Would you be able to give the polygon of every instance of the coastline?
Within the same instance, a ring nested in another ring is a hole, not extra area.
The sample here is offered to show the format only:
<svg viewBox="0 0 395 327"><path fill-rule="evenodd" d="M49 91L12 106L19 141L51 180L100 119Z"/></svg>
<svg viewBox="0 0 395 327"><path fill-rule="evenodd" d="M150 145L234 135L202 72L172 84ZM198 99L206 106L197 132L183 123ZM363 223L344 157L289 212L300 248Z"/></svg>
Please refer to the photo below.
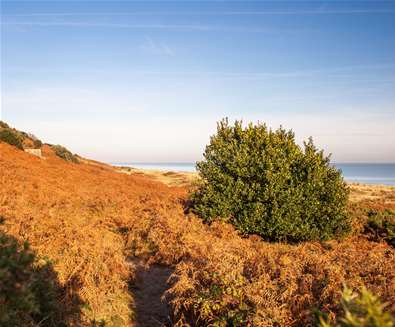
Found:
<svg viewBox="0 0 395 327"><path fill-rule="evenodd" d="M383 185L395 186L395 163L333 163L332 165L341 171L346 182L350 184ZM144 171L152 175L153 171L160 174L164 172L176 172L177 174L192 173L196 173L196 164L192 162L161 162L143 163L126 162L122 163L109 163L112 165L118 167L137 169L139 171Z"/></svg>
<svg viewBox="0 0 395 327"><path fill-rule="evenodd" d="M133 174L145 176L153 180L161 182L171 187L187 187L193 185L199 177L197 172L171 171L167 171L156 169L145 169L128 167L112 166L117 172L130 175ZM375 184L369 184L353 182L347 182L350 188L350 202L357 202L363 200L375 201L382 198L386 203L391 203L395 204L395 186L391 185Z"/></svg>

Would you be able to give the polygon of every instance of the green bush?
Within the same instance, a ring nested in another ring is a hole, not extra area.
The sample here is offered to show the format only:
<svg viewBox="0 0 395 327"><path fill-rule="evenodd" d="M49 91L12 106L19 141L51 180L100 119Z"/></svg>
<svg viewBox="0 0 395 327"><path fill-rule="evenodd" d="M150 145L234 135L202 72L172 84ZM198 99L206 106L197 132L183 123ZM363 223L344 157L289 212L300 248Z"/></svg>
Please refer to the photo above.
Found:
<svg viewBox="0 0 395 327"><path fill-rule="evenodd" d="M7 128L8 130L9 126L9 125L3 121L0 120L0 128Z"/></svg>
<svg viewBox="0 0 395 327"><path fill-rule="evenodd" d="M77 163L79 162L78 158L74 155L66 148L60 145L52 145L52 148L57 156L65 160L70 162Z"/></svg>
<svg viewBox="0 0 395 327"><path fill-rule="evenodd" d="M217 134L211 137L210 143L206 148L203 161L197 163L197 169L201 177L200 184L192 195L192 210L208 222L219 219L231 222L241 233L253 233L273 241L283 241L324 240L343 235L350 230L350 221L346 213L348 190L340 172L330 165L329 158L324 156L323 152L316 149L311 139L301 147L296 144L293 132L280 128L274 131L261 124L255 125L249 124L245 129L240 121L236 121L234 126L229 125L228 120L224 119L218 123Z"/></svg>
<svg viewBox="0 0 395 327"><path fill-rule="evenodd" d="M38 149L42 147L42 141L38 139L34 139L33 142L33 144L34 148Z"/></svg>
<svg viewBox="0 0 395 327"><path fill-rule="evenodd" d="M14 146L20 149L23 149L22 141L18 134L10 129L4 128L5 129L0 129L0 141L2 141L9 144Z"/></svg>
<svg viewBox="0 0 395 327"><path fill-rule="evenodd" d="M374 295L365 288L362 288L360 294L356 294L346 287L342 295L341 305L343 311L343 315L337 319L335 326L321 317L319 327L394 327L394 318L388 313L384 311L386 305L381 303L378 297Z"/></svg>
<svg viewBox="0 0 395 327"><path fill-rule="evenodd" d="M382 210L384 211L369 210L367 214L368 218L367 223L365 224L363 233L368 236L369 239L375 241L384 241L393 247L395 247L395 211L388 209Z"/></svg>
<svg viewBox="0 0 395 327"><path fill-rule="evenodd" d="M41 148L43 144L41 140L37 138L34 134L30 133L28 135L27 133L27 138L30 139L33 143L33 147L36 149Z"/></svg>
<svg viewBox="0 0 395 327"><path fill-rule="evenodd" d="M35 260L35 255L31 252L27 243L21 247L16 240L0 231L0 326L62 326L60 312L61 305L56 301L59 295L56 286L56 275L49 264L45 260L41 260L41 264Z"/></svg>

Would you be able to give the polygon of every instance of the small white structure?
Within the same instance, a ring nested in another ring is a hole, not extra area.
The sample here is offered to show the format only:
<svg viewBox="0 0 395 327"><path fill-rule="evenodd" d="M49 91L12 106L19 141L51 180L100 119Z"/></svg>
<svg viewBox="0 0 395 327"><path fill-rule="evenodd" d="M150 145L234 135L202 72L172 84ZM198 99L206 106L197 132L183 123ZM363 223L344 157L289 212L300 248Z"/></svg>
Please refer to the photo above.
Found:
<svg viewBox="0 0 395 327"><path fill-rule="evenodd" d="M41 149L25 149L24 151L32 155L36 156L40 158L42 158L42 154Z"/></svg>

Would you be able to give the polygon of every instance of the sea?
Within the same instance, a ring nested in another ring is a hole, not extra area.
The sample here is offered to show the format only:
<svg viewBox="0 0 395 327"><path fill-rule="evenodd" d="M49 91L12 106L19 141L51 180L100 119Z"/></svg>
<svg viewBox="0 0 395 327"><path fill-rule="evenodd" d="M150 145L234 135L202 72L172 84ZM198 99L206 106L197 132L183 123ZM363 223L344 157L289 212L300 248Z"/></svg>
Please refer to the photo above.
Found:
<svg viewBox="0 0 395 327"><path fill-rule="evenodd" d="M333 163L334 166L341 170L346 181L354 183L372 184L391 185L395 185L395 163ZM120 166L124 166L142 169L147 169L167 171L184 172L195 172L196 170L195 163L177 163L173 162L163 163L143 163L132 162L130 163L113 163L113 165Z"/></svg>

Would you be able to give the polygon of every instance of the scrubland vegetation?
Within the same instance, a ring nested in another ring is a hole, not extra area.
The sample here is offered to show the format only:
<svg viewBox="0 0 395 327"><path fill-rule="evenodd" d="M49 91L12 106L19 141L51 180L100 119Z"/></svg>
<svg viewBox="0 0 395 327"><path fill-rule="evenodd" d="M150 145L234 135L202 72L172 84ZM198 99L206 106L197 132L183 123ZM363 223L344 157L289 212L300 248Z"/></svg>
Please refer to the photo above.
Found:
<svg viewBox="0 0 395 327"><path fill-rule="evenodd" d="M293 132L280 128L275 131L269 129L263 124L254 125L249 124L245 129L240 121L236 121L234 126L229 125L226 119L218 124L217 134L213 136L204 154L204 160L198 163L197 168L202 182L192 198L194 211L206 221L220 219L230 222L243 233L251 233L260 235L266 240L285 241L326 240L346 234L350 228L350 223L345 210L348 197L348 191L340 172L330 165L329 157L325 157L314 145L311 138L302 148L296 144Z"/></svg>
<svg viewBox="0 0 395 327"><path fill-rule="evenodd" d="M336 233L331 226L326 238L339 237L331 240L323 240L306 228L311 241L293 242L303 238L290 237L291 243L267 241L245 229L241 232L226 220L210 219L210 225L190 210L190 192L196 190L189 186L169 186L137 173L120 174L118 168L81 159L79 165L59 158L51 146L42 145L44 160L19 150L14 146L0 142L0 214L4 221L0 226L2 238L1 249L0 276L1 327L12 319L15 326L35 325L58 326L62 323L69 326L130 326L139 321L140 312L133 289L137 284L135 258L144 261L148 267L153 265L170 267L174 270L163 298L170 306L171 316L162 324L188 326L392 326L395 309L395 251L393 244L395 205L395 187L350 186L350 200L344 208L346 214L333 208L331 212L338 213L338 223L346 222L345 229L349 233ZM317 159L313 176L332 174L340 190L345 187L334 172L326 169L326 160L313 150L310 156ZM19 316L20 309L13 299L28 294L30 310ZM2 279L10 271L8 267L11 259L16 262L12 269L25 271L18 280ZM268 240L289 240L277 231L269 235ZM330 189L330 200L335 193L343 202L344 195ZM27 251L29 260L21 262L19 255ZM44 275L36 274L38 267L46 267ZM46 300L60 305L43 307ZM294 200L293 209L305 202ZM23 247L25 240L30 243L31 250ZM307 208L322 214L323 208L315 209ZM36 280L40 281L40 287L34 287ZM312 188L313 199L318 196ZM281 196L283 191L271 193ZM46 293L44 286L51 290Z"/></svg>
<svg viewBox="0 0 395 327"><path fill-rule="evenodd" d="M342 327L365 326L374 326L391 327L394 325L394 321L390 314L384 311L386 304L381 303L380 299L363 287L359 293L355 293L351 289L345 288L342 295L341 303L343 311L343 315L337 318L336 326L324 320L324 318L320 317L320 327L328 327L337 326Z"/></svg>
<svg viewBox="0 0 395 327"><path fill-rule="evenodd" d="M35 136L36 135L26 133L22 131L17 130L13 128L9 127L9 125L2 121L0 121L0 141L7 143L16 147L21 150L28 149L41 149L43 145L42 141ZM51 147L54 153L59 157L67 161L75 163L79 162L77 155L73 154L66 148L60 145L53 145L47 144L47 146Z"/></svg>
<svg viewBox="0 0 395 327"><path fill-rule="evenodd" d="M23 149L22 141L20 137L16 133L9 129L2 128L1 130L0 128L0 140L3 142L7 143L16 147L20 149Z"/></svg>
<svg viewBox="0 0 395 327"><path fill-rule="evenodd" d="M75 163L78 163L79 161L76 155L74 155L66 148L60 145L53 145L52 148L55 154L59 157L67 161Z"/></svg>

